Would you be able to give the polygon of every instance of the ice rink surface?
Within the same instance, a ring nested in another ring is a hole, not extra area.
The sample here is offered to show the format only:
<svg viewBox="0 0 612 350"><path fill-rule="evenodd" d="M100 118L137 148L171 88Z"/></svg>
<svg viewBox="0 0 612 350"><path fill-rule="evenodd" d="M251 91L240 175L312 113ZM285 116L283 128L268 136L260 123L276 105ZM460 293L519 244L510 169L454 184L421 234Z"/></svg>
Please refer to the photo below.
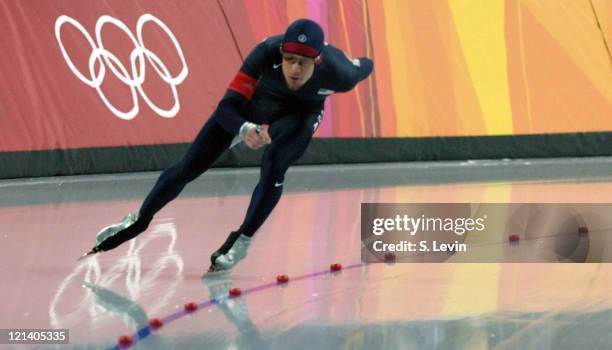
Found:
<svg viewBox="0 0 612 350"><path fill-rule="evenodd" d="M117 347L119 336L130 335L135 349L588 349L608 349L612 343L612 265L600 263L569 264L497 263L482 264L426 263L361 264L360 203L612 203L612 158L443 162L294 167L289 171L280 203L254 239L248 257L231 272L203 276L209 265L209 256L241 222L258 176L258 169L219 169L210 171L186 187L180 197L159 212L146 233L112 251L77 262L76 258L92 247L97 230L137 210L159 173L145 173L11 180L0 181L0 301L0 328L69 328L71 345L53 346L0 345L1 348L49 348L108 349ZM153 331L147 322L158 317L164 325ZM289 275L289 283L278 286L276 278L280 274ZM193 312L185 312L184 305L193 301L199 308ZM344 265L342 271L330 272L332 262ZM240 288L241 296L228 297L230 288Z"/></svg>

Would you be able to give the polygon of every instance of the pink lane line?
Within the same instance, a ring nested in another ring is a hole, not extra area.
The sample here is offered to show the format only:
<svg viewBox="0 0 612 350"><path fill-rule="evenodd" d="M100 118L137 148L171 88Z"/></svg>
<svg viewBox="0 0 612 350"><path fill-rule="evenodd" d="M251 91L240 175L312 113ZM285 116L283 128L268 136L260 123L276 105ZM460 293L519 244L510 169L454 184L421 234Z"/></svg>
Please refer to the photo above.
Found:
<svg viewBox="0 0 612 350"><path fill-rule="evenodd" d="M230 298L239 298L246 295L258 292L278 286L278 282L271 282L265 284L247 289L242 292L241 296L234 297L226 296L220 298L207 300L198 304L197 310L189 312L184 310L179 311L164 317L161 319L164 325L178 320L187 315L191 315L211 307L212 306ZM147 326L142 328L132 335L133 343L129 346L122 346L118 344L111 348L114 350L125 349L130 347L142 340L151 335L152 330L150 326ZM291 279L292 282L313 278L329 274L342 272L340 271L332 271L328 269L296 277ZM359 263L357 264L349 265L341 269L343 270L347 270L363 266L365 264Z"/></svg>

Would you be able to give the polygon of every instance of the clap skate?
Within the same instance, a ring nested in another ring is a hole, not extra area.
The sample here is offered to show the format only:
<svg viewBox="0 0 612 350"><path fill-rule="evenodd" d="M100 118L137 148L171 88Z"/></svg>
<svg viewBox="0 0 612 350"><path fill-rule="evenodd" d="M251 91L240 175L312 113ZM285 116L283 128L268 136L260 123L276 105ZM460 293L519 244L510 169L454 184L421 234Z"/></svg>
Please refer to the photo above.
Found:
<svg viewBox="0 0 612 350"><path fill-rule="evenodd" d="M237 263L245 258L252 239L239 231L235 231L231 233L226 241L219 250L212 254L211 259L211 265L208 270L208 272L213 272L229 270L233 268Z"/></svg>
<svg viewBox="0 0 612 350"><path fill-rule="evenodd" d="M130 213L119 223L107 226L100 230L96 236L96 243L94 247L88 252L84 254L76 260L80 260L91 255L114 248L114 247L107 249L102 249L104 248L101 244L118 233L126 229L131 226L139 219L139 215L136 213Z"/></svg>

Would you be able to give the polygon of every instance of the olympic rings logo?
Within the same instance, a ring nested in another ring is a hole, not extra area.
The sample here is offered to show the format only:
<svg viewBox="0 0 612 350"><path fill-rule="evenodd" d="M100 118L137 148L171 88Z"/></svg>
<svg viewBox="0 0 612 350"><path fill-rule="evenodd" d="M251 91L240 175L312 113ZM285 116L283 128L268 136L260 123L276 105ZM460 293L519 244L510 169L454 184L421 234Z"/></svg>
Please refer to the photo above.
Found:
<svg viewBox="0 0 612 350"><path fill-rule="evenodd" d="M55 23L55 35L66 63L79 80L96 90L104 103L114 115L125 120L131 120L139 113L138 93L142 97L149 107L162 117L171 118L177 114L180 108L180 104L176 87L184 81L188 74L188 69L183 52L176 38L169 28L159 19L150 14L144 14L138 19L136 27L136 38L126 24L111 16L106 15L102 16L97 20L95 28L96 42L80 23L71 17L64 15L58 17ZM182 63L182 70L174 77L168 68L156 54L145 47L142 35L143 26L150 21L154 23L165 32L172 42ZM78 29L93 48L88 60L89 77L79 71L68 54L61 40L61 27L67 23ZM174 100L174 105L169 109L163 109L154 104L143 90L142 85L145 80L145 57L163 81L171 87ZM102 37L102 29L108 22L124 32L134 44L134 48L130 54L130 70L128 70L113 53L105 49ZM101 89L101 86L107 72L107 67L121 82L130 87L132 95L133 107L128 112L121 111L111 104ZM99 65L96 71L96 61Z"/></svg>

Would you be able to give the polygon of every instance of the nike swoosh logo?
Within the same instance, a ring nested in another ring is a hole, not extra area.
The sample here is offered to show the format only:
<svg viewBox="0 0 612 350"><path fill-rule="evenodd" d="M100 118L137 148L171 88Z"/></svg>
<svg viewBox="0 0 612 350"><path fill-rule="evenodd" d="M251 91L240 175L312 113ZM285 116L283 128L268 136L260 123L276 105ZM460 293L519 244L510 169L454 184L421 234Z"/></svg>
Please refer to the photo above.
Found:
<svg viewBox="0 0 612 350"><path fill-rule="evenodd" d="M283 183L275 183L274 185L275 187L279 187L283 185Z"/></svg>
<svg viewBox="0 0 612 350"><path fill-rule="evenodd" d="M279 64L273 64L273 68L275 69L279 68L282 64L283 63Z"/></svg>

